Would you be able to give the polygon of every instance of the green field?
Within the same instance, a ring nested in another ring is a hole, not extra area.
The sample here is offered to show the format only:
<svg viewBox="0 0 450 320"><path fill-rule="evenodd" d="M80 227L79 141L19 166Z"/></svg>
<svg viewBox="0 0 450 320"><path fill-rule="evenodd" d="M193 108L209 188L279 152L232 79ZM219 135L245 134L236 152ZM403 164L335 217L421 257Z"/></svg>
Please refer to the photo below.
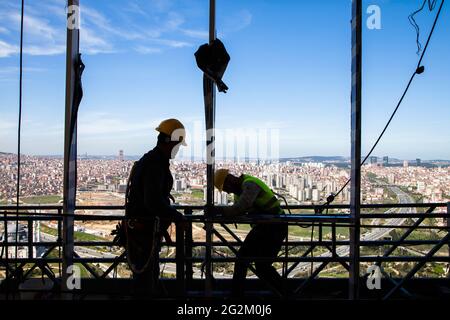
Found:
<svg viewBox="0 0 450 320"><path fill-rule="evenodd" d="M23 202L27 204L57 204L61 199L62 201L62 197L58 195L43 195L41 196L36 196L26 197L19 199Z"/></svg>
<svg viewBox="0 0 450 320"><path fill-rule="evenodd" d="M195 189L193 189L192 192L192 196L197 199L203 199L204 197L204 195L203 190Z"/></svg>
<svg viewBox="0 0 450 320"><path fill-rule="evenodd" d="M105 241L105 238L104 238L86 233L82 232L75 231L74 233L74 237L75 241ZM40 228L41 232L54 236L57 236L57 229L49 227L45 225L41 224Z"/></svg>

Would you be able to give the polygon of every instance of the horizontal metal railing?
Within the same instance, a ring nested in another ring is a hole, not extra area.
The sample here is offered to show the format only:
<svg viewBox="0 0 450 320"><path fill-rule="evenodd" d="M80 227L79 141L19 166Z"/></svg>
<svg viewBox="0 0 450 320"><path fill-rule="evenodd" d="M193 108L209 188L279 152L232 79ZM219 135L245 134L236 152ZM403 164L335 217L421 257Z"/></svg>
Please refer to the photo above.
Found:
<svg viewBox="0 0 450 320"><path fill-rule="evenodd" d="M204 206L175 206L178 210L183 211L190 224L186 231L177 227L176 241L172 243L163 243L163 246L176 247L176 256L172 258L161 258L160 263L174 263L176 267L176 278L186 286L186 282L193 279L193 264L235 263L236 256L224 257L214 255L206 262L204 256L193 256L193 249L207 246L206 241L193 241L192 236L192 224L210 222L215 225L267 223L285 223L293 226L316 227L316 238L305 241L290 241L288 236L284 244L284 250L280 256L270 261L283 263L282 273L285 278L299 263L309 263L320 264L318 273L330 263L338 263L347 269L350 257L337 255L337 246L349 246L349 240L336 238L336 228L349 228L354 224L347 213L316 214L312 213L300 213L277 216L249 216L233 218L209 217L202 214ZM450 215L448 211L449 203L408 204L361 204L361 210L369 209L416 208L429 209L424 213L367 213L361 212L361 220L372 219L383 219L388 220L401 218L416 222L412 225L368 224L361 223L361 228L372 229L406 229L406 233L398 240L360 240L360 247L391 247L381 256L361 256L358 262L379 264L386 262L415 262L419 265L428 262L450 262L450 248L448 255L430 255L404 256L391 254L400 246L410 246L427 245L438 250L449 243L448 236ZM28 236L26 241L1 241L0 247L28 247L28 256L20 258L16 257L8 257L8 264L33 264L32 268L46 264L61 264L64 257L34 257L32 247L46 247L48 252L62 246L62 225L63 217L62 206L0 206L0 225L6 221L19 221L27 224L28 234L32 233L33 221L52 222L58 223L56 241L33 241L33 237ZM80 263L97 278L106 278L117 264L126 262L125 252L113 257L73 257L73 263ZM440 239L406 239L411 232L421 229L433 229L445 231ZM124 215L96 215L74 214L74 221L119 221L125 219ZM238 248L241 244L241 240L231 233L227 234L234 240L227 240L218 233L216 237L220 241L214 241L210 244L213 249L219 247ZM309 252L321 247L329 250L331 256L309 256L308 249L306 254L290 255L289 251L297 247L311 247ZM117 246L111 241L74 241L74 247L100 247L112 248ZM124 210L124 206L77 206L76 210L92 210L113 211ZM96 274L88 265L97 263L112 264L103 274ZM447 224L435 225L419 225L424 219L447 219ZM288 206L292 210L317 210L319 206L309 205ZM329 205L328 209L341 211L348 209L348 205ZM436 208L443 208L447 212L433 213ZM327 227L328 239L324 239L323 231ZM254 261L263 260L267 258L253 258ZM5 262L5 257L1 257L0 262Z"/></svg>

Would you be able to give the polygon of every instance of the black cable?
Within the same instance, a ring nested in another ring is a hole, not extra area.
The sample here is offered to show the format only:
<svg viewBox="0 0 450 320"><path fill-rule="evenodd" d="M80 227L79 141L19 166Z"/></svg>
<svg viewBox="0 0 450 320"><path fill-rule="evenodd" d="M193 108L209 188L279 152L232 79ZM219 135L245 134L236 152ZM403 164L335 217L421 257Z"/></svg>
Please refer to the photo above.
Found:
<svg viewBox="0 0 450 320"><path fill-rule="evenodd" d="M21 150L21 131L22 109L22 104L23 70L23 42L24 20L24 0L21 0L21 10L20 33L20 49L19 58L20 56L19 65L19 107L18 124L18 128L17 159L17 173L16 196L16 219L17 217L15 228L15 240L16 244L15 249L15 259L17 259L18 253L18 248L17 244L18 240L19 216L20 185L20 178L21 156L20 154ZM17 260L14 264L15 267L13 272L13 276L17 276L17 272L18 266L17 267ZM9 287L7 290L7 297L9 294ZM8 257L8 248L5 255ZM8 234L6 233L5 237L8 238ZM8 278L8 272L7 274L7 280Z"/></svg>
<svg viewBox="0 0 450 320"><path fill-rule="evenodd" d="M416 31L416 37L417 51L417 55L419 55L422 47L420 41L420 28L416 21L414 17L417 13L421 12L424 8L426 3L428 2L428 8L430 12L434 10L435 6L436 6L437 0L424 0L421 7L408 16L408 21L412 24Z"/></svg>
<svg viewBox="0 0 450 320"><path fill-rule="evenodd" d="M412 82L417 74L420 74L424 72L424 68L421 64L428 47L429 43L434 32L435 27L440 16L441 11L445 0L442 0L439 9L437 13L431 30L428 36L426 44L423 50L415 70L410 79L402 95L388 121L372 147L362 162L361 166L365 163L376 147L386 131L395 115L408 91ZM320 207L315 213L322 212L324 208L334 201L335 197L336 197L341 193L351 180L349 178L342 188L335 194L330 195L327 199L327 202ZM430 8L434 8L436 0L432 0L435 2L429 4ZM425 0L422 6L423 7L417 11L421 11L427 0ZM413 12L412 16L415 14Z"/></svg>
<svg viewBox="0 0 450 320"><path fill-rule="evenodd" d="M21 5L21 16L20 39L20 51L19 82L19 105L18 128L18 132L17 157L18 161L17 168L17 181L16 188L17 186L16 195L16 207L17 219L18 217L19 206L20 194L20 179L21 157L20 153L21 151L21 131L22 109L22 100L23 66L23 35L24 13L24 0L22 0ZM15 239L16 243L18 240L18 220L16 220ZM18 245L15 248L15 257L17 260L18 250Z"/></svg>

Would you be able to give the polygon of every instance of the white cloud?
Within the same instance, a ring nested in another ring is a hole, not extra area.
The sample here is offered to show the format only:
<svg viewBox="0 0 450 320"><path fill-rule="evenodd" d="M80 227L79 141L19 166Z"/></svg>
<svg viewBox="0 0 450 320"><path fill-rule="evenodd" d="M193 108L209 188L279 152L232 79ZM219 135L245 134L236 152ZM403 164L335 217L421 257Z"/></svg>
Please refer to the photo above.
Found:
<svg viewBox="0 0 450 320"><path fill-rule="evenodd" d="M88 54L109 53L113 52L113 45L109 41L104 39L100 37L88 28L85 27L80 30L80 40L81 52Z"/></svg>
<svg viewBox="0 0 450 320"><path fill-rule="evenodd" d="M251 24L253 17L251 13L247 10L243 10L239 11L229 16L225 17L224 26L222 31L226 33L229 32L236 32L241 30L247 27Z"/></svg>
<svg viewBox="0 0 450 320"><path fill-rule="evenodd" d="M150 54L161 53L162 51L162 49L160 48L150 47L142 46L138 46L136 47L135 48L136 52L143 54Z"/></svg>
<svg viewBox="0 0 450 320"><path fill-rule="evenodd" d="M1 40L0 41L0 58L8 57L12 55L16 54L20 51L19 50L18 46L9 44Z"/></svg>
<svg viewBox="0 0 450 320"><path fill-rule="evenodd" d="M53 45L45 45L41 46L37 45L28 45L24 47L24 53L27 54L34 56L47 56L56 55L64 53L66 49L65 45L59 45L55 44Z"/></svg>
<svg viewBox="0 0 450 320"><path fill-rule="evenodd" d="M149 132L156 125L157 121L148 121L137 123L134 121L128 121L122 117L104 113L87 113L80 116L78 123L78 132L81 137L95 137L99 135L107 135L111 137L118 135Z"/></svg>
<svg viewBox="0 0 450 320"><path fill-rule="evenodd" d="M96 10L85 6L80 9L81 21L80 25L81 29L85 28L84 23L86 23L89 25L94 25L98 28L96 31L114 35L122 38L128 40L134 40L139 39L143 37L143 35L131 30L125 30L122 28L116 27L102 14Z"/></svg>
<svg viewBox="0 0 450 320"><path fill-rule="evenodd" d="M166 30L175 30L183 24L185 20L184 19L179 13L173 12L169 12L167 18L167 19L164 25Z"/></svg>
<svg viewBox="0 0 450 320"><path fill-rule="evenodd" d="M124 7L123 10L127 12L134 13L145 17L149 17L148 13L143 9L142 9L140 5L134 2L129 2L127 7Z"/></svg>
<svg viewBox="0 0 450 320"><path fill-rule="evenodd" d="M7 34L11 33L10 32L7 28L3 27L0 26L0 33Z"/></svg>
<svg viewBox="0 0 450 320"><path fill-rule="evenodd" d="M2 134L2 135L7 131L11 131L9 130L16 129L17 127L17 123L12 122L14 121L9 121L1 120L0 118L0 131Z"/></svg>
<svg viewBox="0 0 450 320"><path fill-rule="evenodd" d="M27 36L35 36L41 39L43 38L48 40L55 41L59 37L60 39L61 30L56 30L56 28L51 26L47 20L41 18L35 17L27 13L24 17L24 32L26 32ZM20 14L16 13L11 13L9 16L13 23L20 25L21 18Z"/></svg>
<svg viewBox="0 0 450 320"><path fill-rule="evenodd" d="M192 38L200 39L204 40L208 40L209 34L209 32L204 30L183 29L182 29L181 28L181 32L185 35Z"/></svg>
<svg viewBox="0 0 450 320"><path fill-rule="evenodd" d="M118 11L119 19L115 16L114 20L107 14L107 10L101 11L85 5L81 5L80 41L81 51L86 54L92 54L133 51L143 54L153 54L162 52L168 48L178 48L193 47L192 41L197 39L208 40L208 31L194 28L186 25L186 19L183 12L175 11L172 1L166 0L132 1L124 5L123 10ZM48 0L48 2L33 2L28 5L24 22L25 34L24 53L31 55L56 55L65 53L65 13L64 0ZM20 21L20 7L9 5L0 10L0 35L6 35L9 30L19 31ZM245 9L227 18L228 29L239 30L250 24L253 16ZM12 45L15 41L4 37L0 42L0 58L15 55L19 52L18 45Z"/></svg>
<svg viewBox="0 0 450 320"><path fill-rule="evenodd" d="M152 7L153 8L161 12L167 11L173 5L173 1L171 0L151 0L150 3Z"/></svg>
<svg viewBox="0 0 450 320"><path fill-rule="evenodd" d="M157 39L149 39L149 41L160 44L166 46L174 48L179 48L188 47L192 46L192 44L184 41L175 40L165 39L155 38Z"/></svg>

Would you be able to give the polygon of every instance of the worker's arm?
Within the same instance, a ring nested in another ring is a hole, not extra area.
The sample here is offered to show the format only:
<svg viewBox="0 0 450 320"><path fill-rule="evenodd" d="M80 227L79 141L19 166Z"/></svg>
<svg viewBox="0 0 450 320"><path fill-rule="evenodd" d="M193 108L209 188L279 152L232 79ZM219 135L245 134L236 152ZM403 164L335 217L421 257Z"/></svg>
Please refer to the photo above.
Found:
<svg viewBox="0 0 450 320"><path fill-rule="evenodd" d="M235 202L232 206L224 207L222 213L225 216L230 217L244 214L252 208L256 199L261 191L261 188L256 184L252 182L248 182L243 184L242 188L242 192L239 198L239 201Z"/></svg>
<svg viewBox="0 0 450 320"><path fill-rule="evenodd" d="M144 202L145 206L148 211L156 213L158 216L166 218L172 221L178 221L183 219L183 215L170 205L170 201L166 198L162 189L164 179L163 172L160 167L155 164L150 164L146 169L144 173Z"/></svg>

